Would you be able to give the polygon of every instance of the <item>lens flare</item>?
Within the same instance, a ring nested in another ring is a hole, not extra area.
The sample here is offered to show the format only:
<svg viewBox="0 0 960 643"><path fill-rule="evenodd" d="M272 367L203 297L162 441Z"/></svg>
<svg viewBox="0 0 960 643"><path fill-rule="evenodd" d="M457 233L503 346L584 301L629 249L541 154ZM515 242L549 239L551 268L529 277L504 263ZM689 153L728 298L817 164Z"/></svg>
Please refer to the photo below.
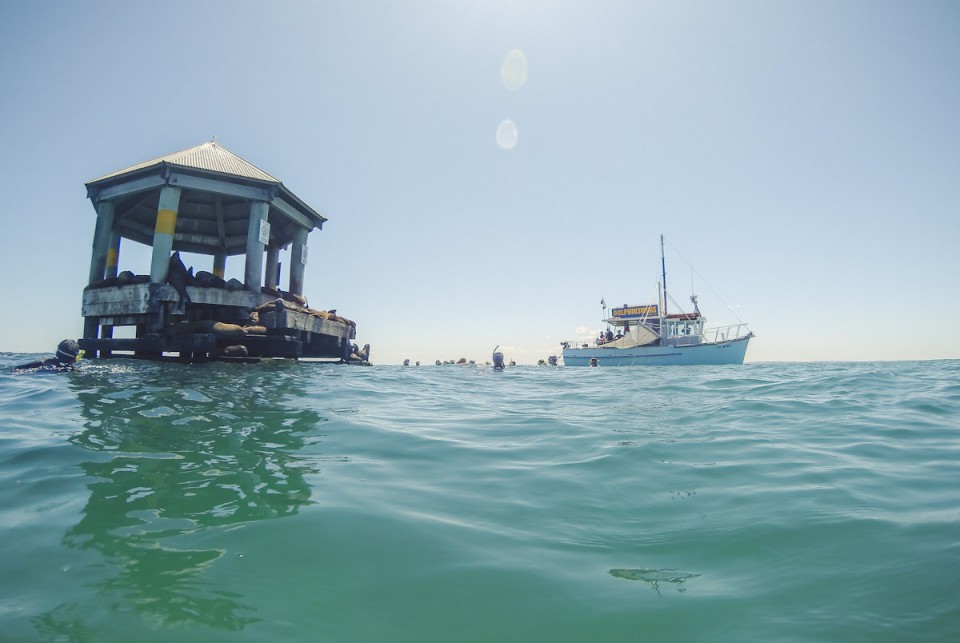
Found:
<svg viewBox="0 0 960 643"><path fill-rule="evenodd" d="M496 136L497 143L500 148L507 150L514 148L517 142L518 136L518 131L516 125L510 120L504 120L497 129Z"/></svg>
<svg viewBox="0 0 960 643"><path fill-rule="evenodd" d="M502 65L501 72L501 78L504 85L508 90L515 91L519 90L526 82L528 74L528 68L526 56L520 49L513 49L507 55Z"/></svg>

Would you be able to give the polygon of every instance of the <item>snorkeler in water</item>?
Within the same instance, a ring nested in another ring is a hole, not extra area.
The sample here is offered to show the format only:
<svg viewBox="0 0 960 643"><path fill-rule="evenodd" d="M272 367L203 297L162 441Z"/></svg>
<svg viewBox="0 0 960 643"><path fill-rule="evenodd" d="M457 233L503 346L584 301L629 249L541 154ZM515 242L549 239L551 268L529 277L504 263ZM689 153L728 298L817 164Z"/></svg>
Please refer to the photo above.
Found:
<svg viewBox="0 0 960 643"><path fill-rule="evenodd" d="M82 357L83 353L76 341L72 339L64 339L58 346L55 356L44 360L40 360L21 365L15 367L13 371L34 371L38 370L47 371L60 371L73 370L75 362Z"/></svg>
<svg viewBox="0 0 960 643"><path fill-rule="evenodd" d="M493 366L494 370L505 370L503 353L499 351L499 345L494 349L493 356Z"/></svg>

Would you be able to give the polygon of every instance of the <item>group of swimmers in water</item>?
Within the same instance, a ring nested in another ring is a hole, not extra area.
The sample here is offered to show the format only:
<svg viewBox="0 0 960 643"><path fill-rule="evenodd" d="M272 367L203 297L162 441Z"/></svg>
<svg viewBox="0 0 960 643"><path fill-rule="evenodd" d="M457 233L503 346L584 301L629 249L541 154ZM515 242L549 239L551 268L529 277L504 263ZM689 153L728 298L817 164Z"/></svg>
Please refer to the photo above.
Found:
<svg viewBox="0 0 960 643"><path fill-rule="evenodd" d="M75 364L84 354L75 339L65 339L59 344L53 357L24 364L14 367L14 371L62 371L73 370ZM502 352L495 350L493 356L493 365L495 369L501 370L507 365L504 361ZM475 365L474 361L461 358L455 362L451 361L443 362L436 360L435 365L439 366L447 364L468 365ZM540 359L538 365L546 365L557 366L557 356L550 356L547 361ZM411 366L411 359L404 359L403 366ZM516 366L516 361L510 360L509 366ZM420 367L420 361L416 361L415 365Z"/></svg>
<svg viewBox="0 0 960 643"><path fill-rule="evenodd" d="M455 361L451 360L442 361L438 359L433 363L437 366L450 365L467 365L471 366L476 365L476 360L468 360L464 358L461 358ZM420 366L421 362L418 360L412 363L410 359L404 359L402 364L405 366ZM516 362L511 360L509 364L511 366L516 366ZM490 361L485 364L490 366ZM497 365L495 360L494 366Z"/></svg>
<svg viewBox="0 0 960 643"><path fill-rule="evenodd" d="M499 352L494 352L492 365L495 369L500 370L508 366L512 367L517 365L514 360L510 360L509 363L504 362L503 355ZM477 363L473 360L467 360L463 357L455 361L450 360L446 361L436 360L434 364L437 366L450 365L466 365L473 366ZM539 359L537 365L540 366L558 366L558 358L555 356L549 356L548 360ZM421 362L418 360L412 363L410 359L403 359L402 366L420 366ZM485 366L491 366L491 362L486 362Z"/></svg>

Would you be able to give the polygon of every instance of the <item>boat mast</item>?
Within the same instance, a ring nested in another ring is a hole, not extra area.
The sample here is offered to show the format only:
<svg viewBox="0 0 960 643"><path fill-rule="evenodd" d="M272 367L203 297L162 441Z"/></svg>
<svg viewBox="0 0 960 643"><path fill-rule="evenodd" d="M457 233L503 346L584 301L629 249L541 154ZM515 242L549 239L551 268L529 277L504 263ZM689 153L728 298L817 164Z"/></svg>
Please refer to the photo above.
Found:
<svg viewBox="0 0 960 643"><path fill-rule="evenodd" d="M662 317L666 317L667 313L667 291L666 276L664 252L664 237L662 233L660 236L661 246L662 283L663 295Z"/></svg>

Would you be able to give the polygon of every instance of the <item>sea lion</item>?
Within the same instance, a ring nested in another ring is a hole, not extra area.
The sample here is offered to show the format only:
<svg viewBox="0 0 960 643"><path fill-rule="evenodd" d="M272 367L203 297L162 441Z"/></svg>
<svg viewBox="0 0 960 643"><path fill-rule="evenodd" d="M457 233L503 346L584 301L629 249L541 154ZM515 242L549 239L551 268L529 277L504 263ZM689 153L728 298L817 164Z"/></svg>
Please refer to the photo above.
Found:
<svg viewBox="0 0 960 643"><path fill-rule="evenodd" d="M352 347L353 351L350 356L352 360L359 361L369 361L370 351L370 345L365 343L364 348L358 351L355 343ZM409 364L409 360L407 360L407 364Z"/></svg>
<svg viewBox="0 0 960 643"><path fill-rule="evenodd" d="M300 295L293 293L284 293L284 298L285 298L303 307L308 307L308 303L306 298Z"/></svg>
<svg viewBox="0 0 960 643"><path fill-rule="evenodd" d="M246 327L231 323L222 322L214 320L199 320L195 321L185 321L169 325L164 328L164 334L168 336L175 336L196 333L212 333L218 338L225 338L242 337L248 334L256 335L265 334L267 329L262 326L254 326Z"/></svg>
<svg viewBox="0 0 960 643"><path fill-rule="evenodd" d="M223 338L238 337L245 336L246 333L243 327L235 324L220 322L215 322L212 326L211 331L218 339Z"/></svg>
<svg viewBox="0 0 960 643"><path fill-rule="evenodd" d="M180 296L181 300L186 303L191 303L191 299L186 289L187 282L193 277L192 272L192 268L188 271L182 261L178 252L174 252L171 256L169 261L166 282L172 286Z"/></svg>
<svg viewBox="0 0 960 643"><path fill-rule="evenodd" d="M197 285L203 287L225 288L227 284L225 280L207 271L198 271L192 281Z"/></svg>
<svg viewBox="0 0 960 643"><path fill-rule="evenodd" d="M92 283L85 287L84 290L89 290L119 285L118 277L110 277Z"/></svg>
<svg viewBox="0 0 960 643"><path fill-rule="evenodd" d="M194 322L183 321L167 325L163 329L163 334L166 336L178 336L194 332L195 326Z"/></svg>
<svg viewBox="0 0 960 643"><path fill-rule="evenodd" d="M246 346L242 345L232 345L224 348L221 354L224 357L234 358L241 357L248 357L249 352Z"/></svg>

